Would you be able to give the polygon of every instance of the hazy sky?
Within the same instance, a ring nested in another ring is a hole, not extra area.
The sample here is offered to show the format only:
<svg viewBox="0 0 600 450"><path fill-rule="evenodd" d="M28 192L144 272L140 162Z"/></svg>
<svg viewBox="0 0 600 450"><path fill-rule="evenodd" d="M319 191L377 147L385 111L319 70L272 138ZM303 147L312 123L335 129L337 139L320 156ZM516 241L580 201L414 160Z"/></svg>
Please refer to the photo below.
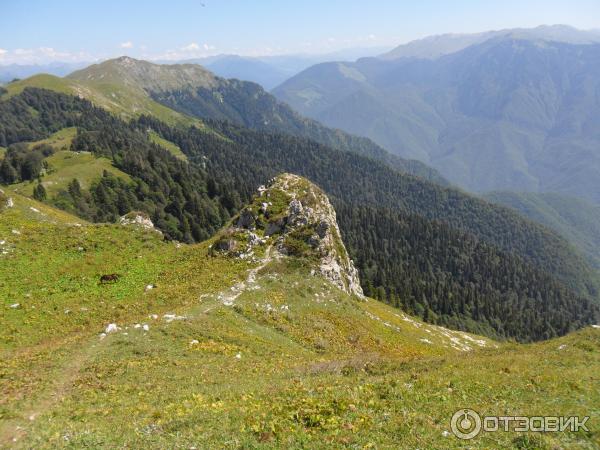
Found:
<svg viewBox="0 0 600 450"><path fill-rule="evenodd" d="M196 1L174 0L165 1L103 0L0 0L0 64L79 60L89 61L126 54L147 59L182 59L220 53L251 55L302 53L324 53L344 48L393 46L424 36L449 32L471 32L514 27L531 27L543 24L567 24L583 29L600 28L600 0L421 0L417 1L389 0L298 0L206 0Z"/></svg>

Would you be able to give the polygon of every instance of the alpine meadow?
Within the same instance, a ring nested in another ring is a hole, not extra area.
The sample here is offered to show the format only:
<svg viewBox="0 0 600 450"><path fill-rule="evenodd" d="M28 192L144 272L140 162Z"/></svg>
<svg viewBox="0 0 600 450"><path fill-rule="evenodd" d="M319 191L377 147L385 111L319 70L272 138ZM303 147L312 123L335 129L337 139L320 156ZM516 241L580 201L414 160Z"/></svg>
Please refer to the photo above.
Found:
<svg viewBox="0 0 600 450"><path fill-rule="evenodd" d="M600 5L588 0L479 2L427 0L419 4L381 0L374 2L193 2L38 2L29 0L5 5L0 23L0 388L0 449L600 449Z"/></svg>

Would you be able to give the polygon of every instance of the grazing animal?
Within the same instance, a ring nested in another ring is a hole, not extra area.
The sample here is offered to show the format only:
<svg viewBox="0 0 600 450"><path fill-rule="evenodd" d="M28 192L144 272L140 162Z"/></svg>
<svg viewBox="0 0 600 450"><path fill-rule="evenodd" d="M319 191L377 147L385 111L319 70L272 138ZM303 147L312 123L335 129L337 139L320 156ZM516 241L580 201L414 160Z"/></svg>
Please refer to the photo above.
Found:
<svg viewBox="0 0 600 450"><path fill-rule="evenodd" d="M100 284L105 284L111 282L115 283L119 280L120 276L117 274L105 274L100 277Z"/></svg>

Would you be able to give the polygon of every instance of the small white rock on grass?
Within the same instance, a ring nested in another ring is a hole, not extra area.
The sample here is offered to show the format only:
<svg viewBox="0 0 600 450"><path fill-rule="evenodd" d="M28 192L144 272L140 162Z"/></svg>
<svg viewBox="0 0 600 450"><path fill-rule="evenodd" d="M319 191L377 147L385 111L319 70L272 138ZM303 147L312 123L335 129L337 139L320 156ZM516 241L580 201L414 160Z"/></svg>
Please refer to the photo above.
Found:
<svg viewBox="0 0 600 450"><path fill-rule="evenodd" d="M118 331L119 329L119 328L116 323L111 323L109 324L108 324L105 330L106 335L107 334Z"/></svg>
<svg viewBox="0 0 600 450"><path fill-rule="evenodd" d="M185 320L188 318L184 316L180 316L173 314L165 314L164 313L163 318L167 323L169 323L175 320Z"/></svg>

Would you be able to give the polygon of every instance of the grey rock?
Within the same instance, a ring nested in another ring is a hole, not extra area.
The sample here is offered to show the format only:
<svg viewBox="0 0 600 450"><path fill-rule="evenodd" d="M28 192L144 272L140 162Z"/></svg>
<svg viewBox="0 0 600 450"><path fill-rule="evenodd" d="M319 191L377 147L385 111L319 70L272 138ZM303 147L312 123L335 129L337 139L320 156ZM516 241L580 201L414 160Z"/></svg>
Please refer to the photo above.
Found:
<svg viewBox="0 0 600 450"><path fill-rule="evenodd" d="M224 251L228 252L233 251L237 248L238 242L234 239L223 239L216 242L215 247L216 249L220 251Z"/></svg>
<svg viewBox="0 0 600 450"><path fill-rule="evenodd" d="M255 229L256 225L256 218L253 212L249 209L244 209L240 214L237 224L238 227L246 229Z"/></svg>

